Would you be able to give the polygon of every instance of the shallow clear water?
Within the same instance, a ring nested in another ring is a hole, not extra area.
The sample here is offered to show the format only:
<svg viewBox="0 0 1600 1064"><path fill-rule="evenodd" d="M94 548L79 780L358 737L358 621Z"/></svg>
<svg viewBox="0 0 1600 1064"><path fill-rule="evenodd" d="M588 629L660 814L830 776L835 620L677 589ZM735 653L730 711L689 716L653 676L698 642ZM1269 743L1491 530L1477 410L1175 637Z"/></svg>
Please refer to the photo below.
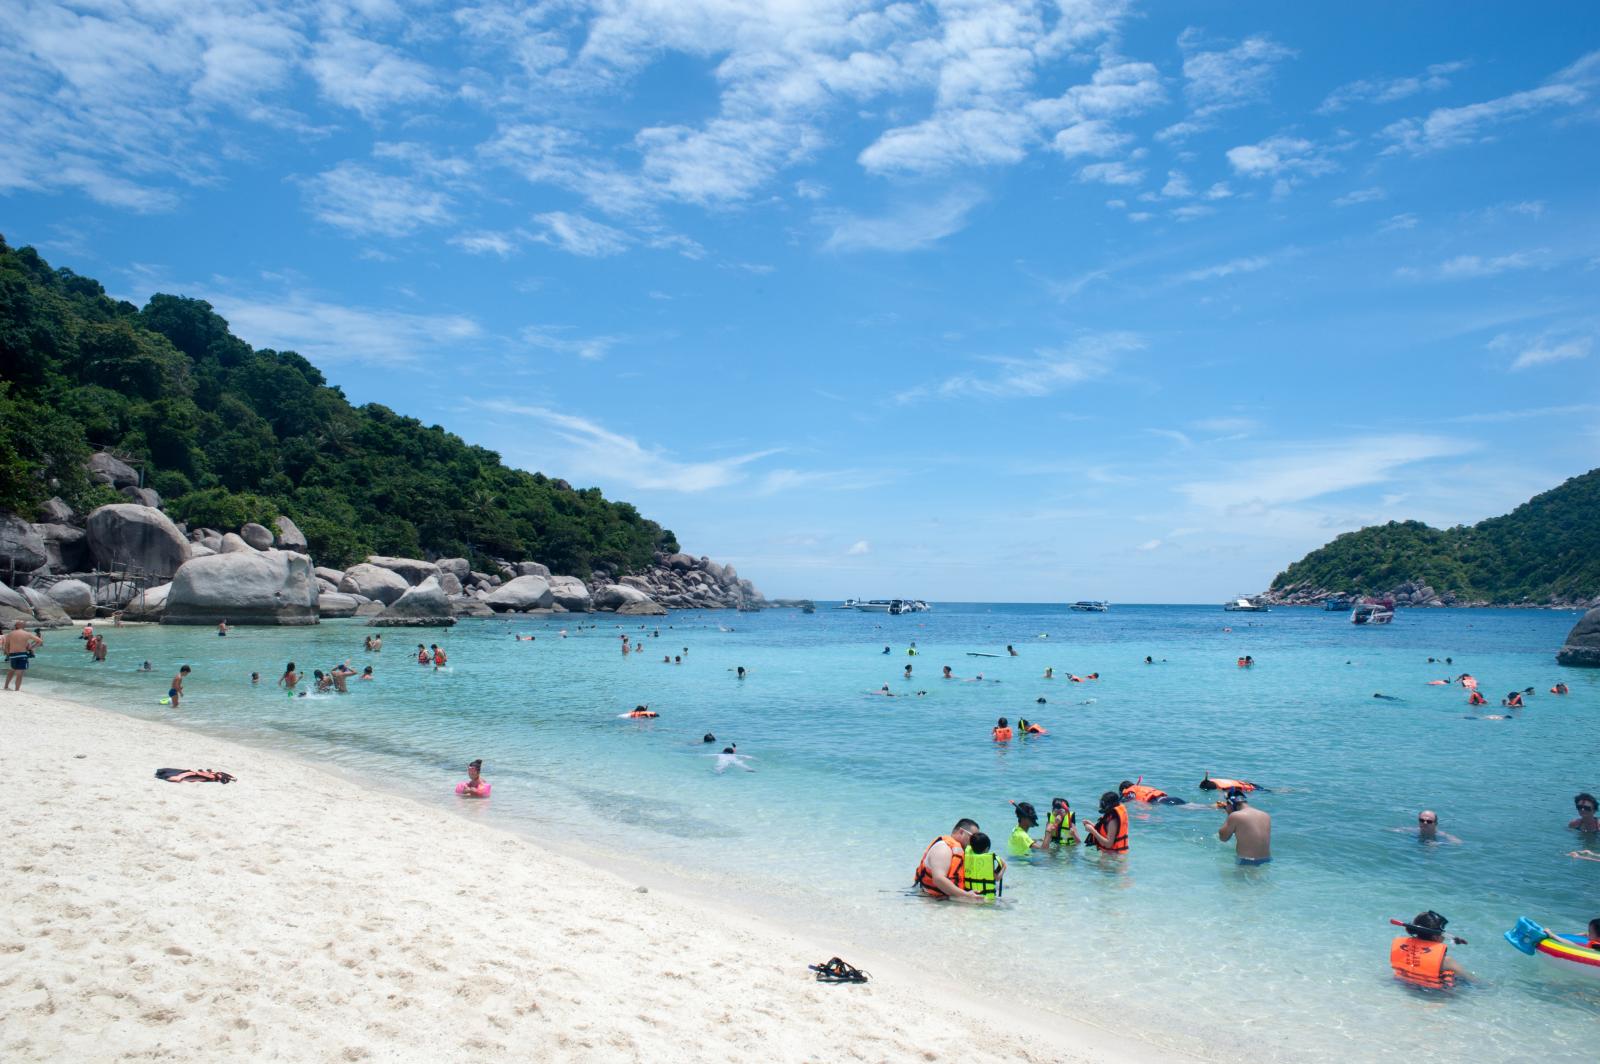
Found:
<svg viewBox="0 0 1600 1064"><path fill-rule="evenodd" d="M905 618L847 612L676 613L659 626L618 625L612 616L471 620L445 633L387 630L382 654L362 653L363 627L340 621L303 629L109 629L110 662L96 666L66 633L53 634L29 678L38 689L272 745L512 828L670 864L689 881L796 925L841 930L1035 1010L1074 1012L1175 1045L1299 1061L1428 1052L1464 1060L1593 1060L1600 983L1568 980L1510 948L1499 936L1523 914L1570 931L1600 912L1600 865L1570 860L1567 851L1600 843L1566 829L1577 790L1600 791L1592 738L1600 704L1600 673L1557 668L1552 656L1575 615L1541 611L1403 611L1389 628L1355 628L1341 614L1286 609L1263 615L1224 614L1218 607L1117 607L1101 616L1033 605L945 605ZM1002 906L980 910L921 901L905 890L922 847L961 816L973 816L1001 844L1015 822L1007 800L1030 800L1042 811L1057 793L1088 813L1101 792L1135 776L1195 802L1206 770L1272 787L1254 803L1274 815L1273 865L1242 871L1214 834L1222 815L1207 807L1136 810L1130 858L1104 861L1083 853L1013 861ZM1387 974L1388 917L1440 910L1471 944L1451 949L1482 981L1449 997L1399 988ZM375 665L376 683L350 682L351 694L289 699L271 685L291 657L306 671L342 660ZM1532 685L1538 692L1514 721L1466 720L1465 692L1426 681L1471 671L1491 698ZM484 757L494 799L465 803L450 792L468 759ZM717 772L700 737L709 730L753 757L754 772ZM1050 736L997 746L988 733L998 715L1042 722ZM1419 808L1433 808L1461 845L1421 844L1410 834ZM177 664L195 666L181 710L157 705ZM451 665L438 673L410 660L417 640L445 644ZM662 713L650 723L617 719L639 701ZM622 657L618 632L644 636L645 652ZM942 681L940 665L990 682ZM1565 699L1545 693L1558 676L1573 688ZM1103 679L1078 685L1064 677L1093 671ZM868 696L884 684L913 698ZM132 671L148 657L156 674Z"/></svg>

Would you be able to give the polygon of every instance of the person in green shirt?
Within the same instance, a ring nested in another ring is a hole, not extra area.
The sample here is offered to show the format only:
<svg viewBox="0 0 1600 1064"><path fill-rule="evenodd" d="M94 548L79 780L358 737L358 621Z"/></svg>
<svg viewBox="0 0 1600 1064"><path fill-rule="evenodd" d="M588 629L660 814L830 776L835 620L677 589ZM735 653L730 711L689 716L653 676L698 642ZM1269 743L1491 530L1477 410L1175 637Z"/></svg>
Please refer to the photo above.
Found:
<svg viewBox="0 0 1600 1064"><path fill-rule="evenodd" d="M1012 856L1023 856L1035 849L1042 849L1047 844L1042 840L1034 840L1028 832L1039 824L1035 808L1028 802L1014 803L1017 825L1008 839L1008 853Z"/></svg>

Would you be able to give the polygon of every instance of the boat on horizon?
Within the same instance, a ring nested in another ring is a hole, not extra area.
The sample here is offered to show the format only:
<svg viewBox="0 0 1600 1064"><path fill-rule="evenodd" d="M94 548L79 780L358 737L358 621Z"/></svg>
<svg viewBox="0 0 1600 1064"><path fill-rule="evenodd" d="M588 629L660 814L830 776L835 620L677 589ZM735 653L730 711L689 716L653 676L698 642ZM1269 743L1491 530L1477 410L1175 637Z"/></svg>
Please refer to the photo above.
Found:
<svg viewBox="0 0 1600 1064"><path fill-rule="evenodd" d="M865 612L879 612L897 615L915 612L924 612L931 609L924 600L894 598L894 599L860 600L851 600L854 609Z"/></svg>
<svg viewBox="0 0 1600 1064"><path fill-rule="evenodd" d="M1109 603L1102 600L1078 600L1069 607L1075 612L1093 612L1098 613L1107 612L1109 608Z"/></svg>
<svg viewBox="0 0 1600 1064"><path fill-rule="evenodd" d="M1333 595L1325 599L1322 607L1325 612L1344 612L1352 607L1351 599L1343 595Z"/></svg>
<svg viewBox="0 0 1600 1064"><path fill-rule="evenodd" d="M1223 605L1224 610L1230 612L1270 612L1270 607L1256 602L1246 597L1238 597Z"/></svg>

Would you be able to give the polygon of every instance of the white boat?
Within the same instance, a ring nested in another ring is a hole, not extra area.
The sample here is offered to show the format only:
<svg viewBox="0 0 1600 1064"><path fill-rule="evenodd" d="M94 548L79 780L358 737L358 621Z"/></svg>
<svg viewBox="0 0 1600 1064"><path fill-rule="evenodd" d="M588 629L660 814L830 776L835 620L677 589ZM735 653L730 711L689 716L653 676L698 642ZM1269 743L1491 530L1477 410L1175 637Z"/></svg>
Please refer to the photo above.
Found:
<svg viewBox="0 0 1600 1064"><path fill-rule="evenodd" d="M1256 603L1248 598L1241 597L1224 604L1223 609L1230 612L1268 612L1270 607Z"/></svg>
<svg viewBox="0 0 1600 1064"><path fill-rule="evenodd" d="M1109 603L1101 600L1081 600L1072 604L1070 608L1075 611L1082 612L1107 612L1109 608Z"/></svg>
<svg viewBox="0 0 1600 1064"><path fill-rule="evenodd" d="M1351 623L1358 625L1391 623L1395 616L1393 599L1377 600L1368 599L1356 605L1351 612Z"/></svg>
<svg viewBox="0 0 1600 1064"><path fill-rule="evenodd" d="M836 610L849 610L853 611L856 609L858 600L852 598L846 600L839 605L832 608Z"/></svg>
<svg viewBox="0 0 1600 1064"><path fill-rule="evenodd" d="M880 612L887 613L891 612L892 606L900 600L856 600L854 608L863 612Z"/></svg>

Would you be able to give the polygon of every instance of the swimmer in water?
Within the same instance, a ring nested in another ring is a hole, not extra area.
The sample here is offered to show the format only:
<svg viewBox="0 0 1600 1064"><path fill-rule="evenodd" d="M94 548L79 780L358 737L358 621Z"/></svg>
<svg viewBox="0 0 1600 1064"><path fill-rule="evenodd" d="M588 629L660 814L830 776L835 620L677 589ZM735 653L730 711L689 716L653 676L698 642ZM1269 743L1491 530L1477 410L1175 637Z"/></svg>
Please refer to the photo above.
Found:
<svg viewBox="0 0 1600 1064"><path fill-rule="evenodd" d="M1012 645L1007 645L1006 649L1008 653L1008 655L1014 657L1019 656Z"/></svg>
<svg viewBox="0 0 1600 1064"><path fill-rule="evenodd" d="M468 779L457 786L456 793L465 797L484 798L489 796L491 788L490 784L481 777L482 759L475 759L467 765Z"/></svg>
<svg viewBox="0 0 1600 1064"><path fill-rule="evenodd" d="M886 697L891 698L896 696L889 690L888 685L885 685L877 691L866 692L871 695Z"/></svg>
<svg viewBox="0 0 1600 1064"><path fill-rule="evenodd" d="M909 663L905 665L903 674L904 678L908 680L912 678L913 670L912 665Z"/></svg>
<svg viewBox="0 0 1600 1064"><path fill-rule="evenodd" d="M1048 680L1054 678L1054 674L1053 667L1047 667L1043 674L1043 678Z"/></svg>
<svg viewBox="0 0 1600 1064"><path fill-rule="evenodd" d="M704 744L710 744L716 742L716 736L712 733L708 732L703 737L701 741Z"/></svg>
<svg viewBox="0 0 1600 1064"><path fill-rule="evenodd" d="M258 685L260 681L260 676L259 672L251 672L250 683L253 685ZM150 671L149 664L147 661L145 667L140 671Z"/></svg>
<svg viewBox="0 0 1600 1064"><path fill-rule="evenodd" d="M1397 702L1405 701L1405 700L1397 696L1392 696L1379 693L1374 693L1372 697L1376 699Z"/></svg>
<svg viewBox="0 0 1600 1064"><path fill-rule="evenodd" d="M750 760L748 756L738 754L736 744L731 744L716 755L715 771L722 774L731 764L747 772L756 771L746 762Z"/></svg>
<svg viewBox="0 0 1600 1064"><path fill-rule="evenodd" d="M736 669L737 679L742 680L746 678L746 669L742 666L738 666Z"/></svg>

